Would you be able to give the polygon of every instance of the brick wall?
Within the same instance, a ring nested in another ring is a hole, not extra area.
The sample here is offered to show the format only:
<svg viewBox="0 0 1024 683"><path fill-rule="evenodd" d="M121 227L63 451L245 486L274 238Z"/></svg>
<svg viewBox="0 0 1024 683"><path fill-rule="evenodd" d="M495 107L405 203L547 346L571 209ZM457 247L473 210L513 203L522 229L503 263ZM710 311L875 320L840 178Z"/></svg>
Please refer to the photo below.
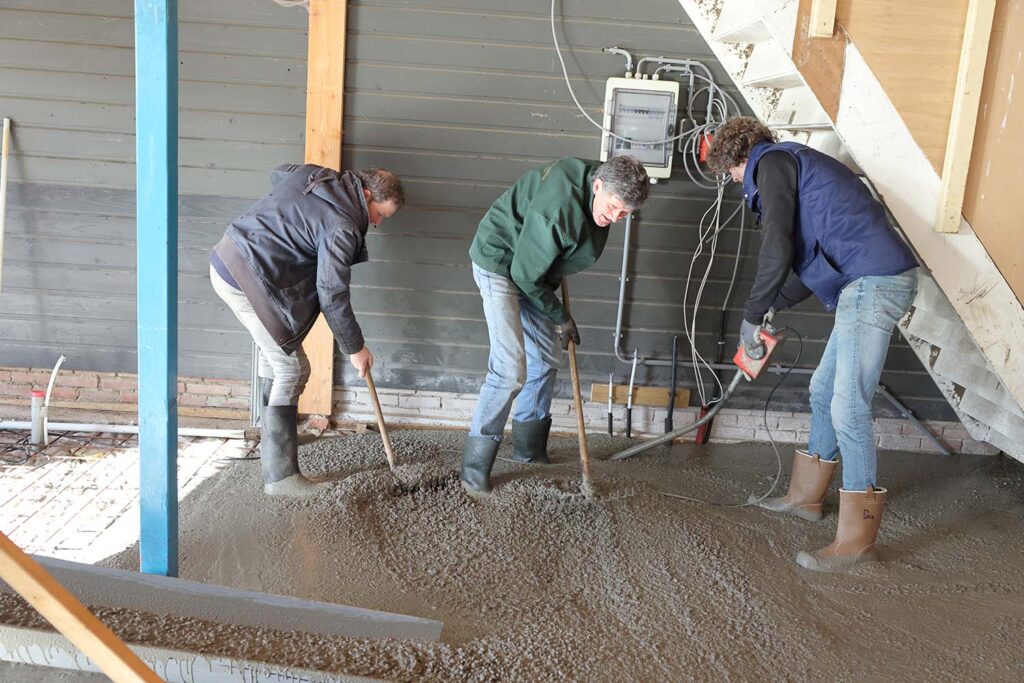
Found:
<svg viewBox="0 0 1024 683"><path fill-rule="evenodd" d="M67 409L86 410L93 412L137 413L137 375L126 373L102 373L62 369L58 374L51 395L51 421L61 421L60 412ZM250 383L245 381L182 377L178 384L179 416L236 420L249 420ZM46 389L52 369L33 369L0 367L0 416L20 419L27 415L31 389Z"/></svg>
<svg viewBox="0 0 1024 683"><path fill-rule="evenodd" d="M137 376L124 373L60 371L51 398L51 420L60 421L60 410L73 408L115 413L136 413ZM388 424L467 428L478 395L440 392L378 388L378 394ZM710 438L713 442L767 441L769 432L778 443L806 444L810 414L775 411L747 410L725 408L715 419ZM186 377L178 383L180 417L249 420L249 382ZM49 369L0 368L0 418L23 419L27 414L31 389L44 389L49 378ZM885 449L920 452L937 452L935 445L908 420L881 418L875 420L878 446ZM374 411L365 387L334 387L332 420L337 423L375 423ZM952 451L973 454L994 454L999 450L989 444L972 439L959 422L926 421L924 426ZM666 409L638 406L633 409L633 434L640 436L662 434ZM559 399L552 405L553 431L574 434L577 425L570 400ZM584 415L588 431L603 432L607 429L606 404L584 402ZM676 409L673 423L678 429L697 420L697 408ZM613 411L616 433L625 433L625 406L615 404Z"/></svg>

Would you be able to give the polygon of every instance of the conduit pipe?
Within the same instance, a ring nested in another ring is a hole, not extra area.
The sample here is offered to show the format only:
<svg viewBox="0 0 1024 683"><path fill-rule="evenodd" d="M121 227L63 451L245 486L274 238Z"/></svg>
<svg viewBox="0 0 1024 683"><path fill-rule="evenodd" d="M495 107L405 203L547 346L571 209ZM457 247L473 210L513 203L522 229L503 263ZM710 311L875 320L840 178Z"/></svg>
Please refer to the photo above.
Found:
<svg viewBox="0 0 1024 683"><path fill-rule="evenodd" d="M47 425L49 430L58 431L97 433L134 434L139 432L139 425L121 425L81 423L67 423L51 422ZM179 436L232 439L247 439L246 430L204 428L186 428L177 429ZM31 430L31 423L27 421L0 421L0 430Z"/></svg>
<svg viewBox="0 0 1024 683"><path fill-rule="evenodd" d="M632 229L632 214L628 214L625 222L623 253L620 272L620 283L613 343L614 354L619 361L625 364L632 364L632 358L624 355L622 347L623 337L623 325L626 285L628 281L628 261L630 250L630 241ZM662 359L640 355L638 364L650 367L672 367L672 359ZM765 371L775 374L783 373L788 371L792 374L812 374L814 369L797 368L789 369L776 364L765 369ZM710 363L704 366L717 370L734 370L736 365L729 363ZM693 361L679 361L685 367L694 368Z"/></svg>

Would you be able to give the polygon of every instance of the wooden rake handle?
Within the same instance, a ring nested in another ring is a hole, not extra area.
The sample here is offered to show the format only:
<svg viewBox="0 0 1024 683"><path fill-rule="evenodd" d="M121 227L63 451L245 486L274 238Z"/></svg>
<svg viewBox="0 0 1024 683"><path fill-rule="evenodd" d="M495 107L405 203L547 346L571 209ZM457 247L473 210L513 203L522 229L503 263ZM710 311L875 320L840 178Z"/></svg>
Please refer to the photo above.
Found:
<svg viewBox="0 0 1024 683"><path fill-rule="evenodd" d="M386 427L382 410L375 387L370 369L366 369L365 378L374 408L378 426L381 435L390 470L394 470L396 466L396 462L394 452Z"/></svg>
<svg viewBox="0 0 1024 683"><path fill-rule="evenodd" d="M0 532L0 577L13 588L63 635L95 662L102 672L118 683L159 683L161 679L121 640L50 574L4 535Z"/></svg>
<svg viewBox="0 0 1024 683"><path fill-rule="evenodd" d="M568 346L577 428L583 483L585 490L592 490L593 486L583 411L575 344L571 339ZM561 283L561 289L563 304L568 312L570 308L567 278L562 278Z"/></svg>

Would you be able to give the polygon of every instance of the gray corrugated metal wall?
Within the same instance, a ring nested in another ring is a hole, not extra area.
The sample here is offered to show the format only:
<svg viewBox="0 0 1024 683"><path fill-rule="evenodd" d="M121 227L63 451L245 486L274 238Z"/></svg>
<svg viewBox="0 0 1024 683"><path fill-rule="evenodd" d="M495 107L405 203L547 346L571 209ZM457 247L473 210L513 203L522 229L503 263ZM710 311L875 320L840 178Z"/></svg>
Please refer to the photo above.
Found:
<svg viewBox="0 0 1024 683"><path fill-rule="evenodd" d="M64 351L70 368L135 371L134 27L132 2L125 0L6 0L0 7L0 115L14 119L3 290L0 299L0 365L48 366ZM247 338L209 289L208 250L224 229L267 185L268 169L285 159L299 159L303 152L307 21L305 11L284 9L266 0L180 2L180 275L181 373L212 376L247 376L249 359Z"/></svg>
<svg viewBox="0 0 1024 683"><path fill-rule="evenodd" d="M476 391L486 364L486 333L466 254L476 224L493 199L524 170L558 156L596 156L599 136L571 105L551 45L547 0L510 4L496 0L350 2L344 166L385 166L404 177L408 207L369 236L371 263L354 270L354 302L378 362L378 383L385 386ZM59 350L69 350L73 366L127 371L134 368L134 260L133 185L131 2L31 2L19 0L0 10L0 81L6 110L18 126L4 295L0 296L2 364L46 365ZM182 373L239 377L248 374L247 339L208 289L206 252L229 220L267 187L266 170L279 161L298 160L302 153L306 14L262 0L204 3L192 0L181 6L181 363ZM677 174L669 184L658 186L635 227L625 347L664 357L682 322L680 299L700 217L713 198ZM702 59L725 78L675 0L634 3L564 0L560 28L568 45L567 62L579 96L596 116L607 76L621 75L623 61L600 50L616 44L638 53ZM622 380L627 369L611 353L623 232L618 225L599 264L571 282L575 311L585 338L580 362L585 381L605 381L610 370ZM885 382L923 416L948 416L948 407L902 342L891 350ZM731 274L732 258L722 257L714 268L699 329L700 349L713 356L720 306ZM807 338L801 365L809 366L820 353L832 318L811 301L787 319ZM731 347L743 297L749 287L757 239L746 239L739 282L726 323ZM797 378L779 405L799 405L807 380ZM719 251L734 254L739 234L734 225L722 233ZM733 405L755 406L769 386L762 383ZM354 381L347 363L338 362L339 382ZM664 374L644 374L643 381L664 382Z"/></svg>

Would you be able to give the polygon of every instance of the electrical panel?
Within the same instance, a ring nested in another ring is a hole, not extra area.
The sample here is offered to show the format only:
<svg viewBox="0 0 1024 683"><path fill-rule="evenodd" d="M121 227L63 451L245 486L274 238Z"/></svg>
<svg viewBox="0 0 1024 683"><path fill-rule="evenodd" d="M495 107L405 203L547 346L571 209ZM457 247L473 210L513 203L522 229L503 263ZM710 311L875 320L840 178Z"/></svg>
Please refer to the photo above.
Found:
<svg viewBox="0 0 1024 683"><path fill-rule="evenodd" d="M629 155L638 159L644 165L650 178L667 178L671 175L674 144L670 142L659 142L671 138L675 133L680 86L679 82L664 80L643 80L616 77L608 79L606 87L602 141L600 160L605 161L613 156Z"/></svg>

